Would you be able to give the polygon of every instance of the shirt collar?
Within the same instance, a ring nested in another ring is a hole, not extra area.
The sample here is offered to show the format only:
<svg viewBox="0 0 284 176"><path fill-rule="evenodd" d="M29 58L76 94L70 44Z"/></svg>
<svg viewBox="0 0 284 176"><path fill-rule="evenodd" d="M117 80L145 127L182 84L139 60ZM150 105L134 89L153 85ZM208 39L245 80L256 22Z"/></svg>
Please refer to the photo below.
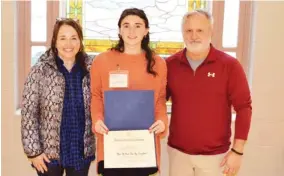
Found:
<svg viewBox="0 0 284 176"><path fill-rule="evenodd" d="M56 58L56 63L58 67L61 72L65 69L67 70L65 66L64 67L64 63L62 59L58 56ZM79 70L80 70L81 67L79 63L77 62L79 61L76 61L72 69L72 73L74 70L75 72Z"/></svg>

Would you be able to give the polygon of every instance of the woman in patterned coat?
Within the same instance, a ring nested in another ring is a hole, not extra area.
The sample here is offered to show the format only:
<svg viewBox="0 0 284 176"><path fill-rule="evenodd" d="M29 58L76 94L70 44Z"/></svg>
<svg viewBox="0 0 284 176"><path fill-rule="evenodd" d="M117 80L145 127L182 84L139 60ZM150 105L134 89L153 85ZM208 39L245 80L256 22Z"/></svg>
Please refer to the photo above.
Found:
<svg viewBox="0 0 284 176"><path fill-rule="evenodd" d="M24 86L21 115L22 114L21 126L22 142L25 153L40 176L62 176L65 171L68 176L87 176L90 164L95 158L95 139L91 129L90 104L90 76L89 71L92 61L84 51L82 30L79 24L72 19L58 19L54 27L51 48L45 52L31 69Z"/></svg>

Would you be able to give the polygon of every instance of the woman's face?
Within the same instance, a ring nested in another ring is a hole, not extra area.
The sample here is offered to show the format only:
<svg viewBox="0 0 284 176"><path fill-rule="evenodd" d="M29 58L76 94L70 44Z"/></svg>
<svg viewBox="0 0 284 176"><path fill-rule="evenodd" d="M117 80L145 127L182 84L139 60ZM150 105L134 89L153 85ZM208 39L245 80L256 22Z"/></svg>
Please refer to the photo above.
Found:
<svg viewBox="0 0 284 176"><path fill-rule="evenodd" d="M77 32L76 31L72 26L66 25L62 25L59 30L57 37L56 43L56 47L58 51L58 55L61 59L66 60L75 60L75 57L78 52L79 52L80 46L80 39Z"/></svg>
<svg viewBox="0 0 284 176"><path fill-rule="evenodd" d="M141 43L144 37L145 36L146 36L150 29L146 28L144 20L138 16L134 15L127 15L121 22L121 26L119 32L123 40L125 45L128 45L133 46L137 45L141 46Z"/></svg>

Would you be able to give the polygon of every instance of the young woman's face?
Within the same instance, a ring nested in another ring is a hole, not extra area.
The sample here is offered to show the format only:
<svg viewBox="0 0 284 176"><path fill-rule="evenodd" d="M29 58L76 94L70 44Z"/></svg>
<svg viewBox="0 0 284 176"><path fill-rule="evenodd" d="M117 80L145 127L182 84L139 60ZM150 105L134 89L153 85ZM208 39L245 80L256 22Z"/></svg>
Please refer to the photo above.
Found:
<svg viewBox="0 0 284 176"><path fill-rule="evenodd" d="M125 45L128 45L133 46L137 45L141 46L141 43L144 37L145 36L146 36L150 29L146 28L144 20L138 16L134 15L127 15L121 22L121 26L119 32L123 40Z"/></svg>
<svg viewBox="0 0 284 176"><path fill-rule="evenodd" d="M80 46L80 39L77 32L76 31L72 26L66 25L62 25L59 30L57 37L56 43L56 47L58 51L58 56L62 59L71 60L75 59L76 54L79 52Z"/></svg>

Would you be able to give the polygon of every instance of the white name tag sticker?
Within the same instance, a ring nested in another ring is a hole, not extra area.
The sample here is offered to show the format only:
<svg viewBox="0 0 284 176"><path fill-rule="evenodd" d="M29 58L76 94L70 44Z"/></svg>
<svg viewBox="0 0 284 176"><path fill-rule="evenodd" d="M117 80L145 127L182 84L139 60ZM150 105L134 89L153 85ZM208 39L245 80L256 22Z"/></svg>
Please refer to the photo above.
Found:
<svg viewBox="0 0 284 176"><path fill-rule="evenodd" d="M110 72L109 77L109 87L112 88L127 88L128 86L128 72L126 71L120 71L118 72Z"/></svg>

